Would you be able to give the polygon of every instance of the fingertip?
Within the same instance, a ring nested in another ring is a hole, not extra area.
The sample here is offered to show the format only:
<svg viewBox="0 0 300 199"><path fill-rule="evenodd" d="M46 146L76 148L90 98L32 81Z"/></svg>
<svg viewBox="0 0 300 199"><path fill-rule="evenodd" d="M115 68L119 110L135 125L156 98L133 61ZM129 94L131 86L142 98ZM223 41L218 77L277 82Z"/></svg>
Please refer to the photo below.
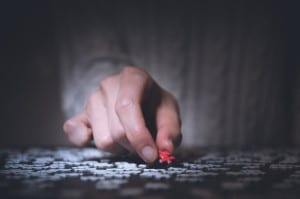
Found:
<svg viewBox="0 0 300 199"><path fill-rule="evenodd" d="M69 119L64 123L63 128L64 132L66 133L69 138L70 142L71 142L77 146L83 146L90 140L91 140L92 133L90 128L89 128L82 122L72 118L70 119Z"/></svg>
<svg viewBox="0 0 300 199"><path fill-rule="evenodd" d="M155 147L148 145L143 147L140 154L143 160L147 163L152 163L156 160L158 156L158 152L156 148L157 147Z"/></svg>
<svg viewBox="0 0 300 199"><path fill-rule="evenodd" d="M140 123L136 123L136 124L131 126L125 131L126 135L127 138L130 145L141 158L147 163L152 163L157 159L158 155L158 151L154 140L151 134L145 125L140 125Z"/></svg>
<svg viewBox="0 0 300 199"><path fill-rule="evenodd" d="M84 146L87 142L91 140L92 134L91 129L86 127L86 126L80 123L75 126L73 126L73 130L72 131L69 135L69 138L72 143L79 147Z"/></svg>
<svg viewBox="0 0 300 199"><path fill-rule="evenodd" d="M78 122L76 122L76 121L72 119L68 119L68 120L64 122L63 128L64 132L68 135L75 133L76 133L76 131L79 125L78 126Z"/></svg>
<svg viewBox="0 0 300 199"><path fill-rule="evenodd" d="M70 139L73 139L73 143L75 143L75 145L81 147L86 145L92 138L92 133L91 129L87 127L82 125L78 131L82 132L77 134L75 134L77 135Z"/></svg>
<svg viewBox="0 0 300 199"><path fill-rule="evenodd" d="M180 133L168 133L168 131L162 131L162 130L158 132L156 140L156 143L160 151L161 150L166 150L170 152L171 153L173 153L178 146L180 145L182 138L182 134Z"/></svg>
<svg viewBox="0 0 300 199"><path fill-rule="evenodd" d="M171 153L173 153L175 149L174 145L172 141L173 140L167 139L157 139L157 145L160 151L167 151Z"/></svg>

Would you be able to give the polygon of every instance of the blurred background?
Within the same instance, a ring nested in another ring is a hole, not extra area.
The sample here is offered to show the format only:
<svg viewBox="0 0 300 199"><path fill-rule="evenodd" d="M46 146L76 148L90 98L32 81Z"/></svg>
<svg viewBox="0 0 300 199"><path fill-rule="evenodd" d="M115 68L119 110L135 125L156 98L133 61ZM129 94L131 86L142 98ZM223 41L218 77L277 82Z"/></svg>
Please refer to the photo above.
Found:
<svg viewBox="0 0 300 199"><path fill-rule="evenodd" d="M2 129L0 135L0 140L1 146L37 145L58 144L63 144L67 143L65 138L62 133L63 116L60 107L59 84L59 69L54 32L53 8L49 1L40 2L38 1L18 1L8 2L1 4L1 50L2 48L1 59L1 123Z"/></svg>
<svg viewBox="0 0 300 199"><path fill-rule="evenodd" d="M1 119L0 146L40 146L65 145L69 144L62 131L62 125L65 117L62 111L61 95L61 38L58 30L60 18L66 19L68 11L64 17L64 11L71 7L79 12L82 7L92 8L100 2L102 7L106 5L114 6L119 1L84 1L80 2L72 1L48 1L12 1L8 3L2 3L0 39L1 51ZM222 19L223 8L236 7L241 13L234 18L228 19L238 23L237 27L247 36L243 38L259 37L261 33L270 40L272 55L266 53L261 56L277 57L271 62L274 66L260 71L259 66L254 69L259 71L251 71L251 64L256 63L248 57L265 47L263 41L255 43L235 64L233 75L237 73L239 78L232 78L236 85L242 84L244 79L252 75L263 74L267 81L276 86L266 86L265 95L271 94L265 98L265 104L272 104L271 109L268 113L273 116L272 120L262 114L259 118L259 123L254 130L261 130L267 126L269 131L284 131L284 136L275 136L272 142L278 145L300 145L300 75L299 48L300 22L299 5L294 1L273 1L269 0L255 1L222 1L214 0L200 3L199 9L207 28L215 20ZM242 126L248 122L239 120L241 111L243 111L244 101L235 100L234 105L239 108L233 113L234 121ZM242 99L243 90L241 86L239 92L233 93L231 99ZM228 28L220 23L220 28L210 29L211 33L218 32ZM209 53L201 52L206 56L216 59L214 52L208 49ZM233 43L250 45L241 38L237 38ZM133 7L138 6L137 1L125 1ZM207 76L206 81L217 81L214 77ZM209 67L201 70L208 71L208 75L213 73ZM171 5L173 1L163 1L165 5ZM232 50L230 43L224 52ZM184 7L187 1L182 1L180 6ZM217 12L222 14L214 18ZM246 71L243 66L248 66ZM249 34L248 30L254 30ZM221 89L215 89L216 93ZM265 94L257 92L257 95ZM232 130L229 126L227 131ZM58 12L62 16L57 16ZM209 92L214 92L213 88Z"/></svg>

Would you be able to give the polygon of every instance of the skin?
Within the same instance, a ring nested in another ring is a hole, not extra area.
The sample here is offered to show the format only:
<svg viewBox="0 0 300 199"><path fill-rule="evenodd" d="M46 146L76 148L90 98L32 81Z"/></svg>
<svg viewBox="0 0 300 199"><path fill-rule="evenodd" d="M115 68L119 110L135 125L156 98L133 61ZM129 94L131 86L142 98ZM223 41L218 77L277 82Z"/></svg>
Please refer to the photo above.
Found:
<svg viewBox="0 0 300 199"><path fill-rule="evenodd" d="M83 146L93 139L97 148L112 153L122 153L127 151L138 154L146 163L152 163L158 158L158 150L166 150L173 154L175 148L179 146L182 137L181 132L181 123L179 110L177 101L170 93L163 89L152 79L150 75L140 68L136 67L126 67L118 74L107 77L99 82L99 88L90 95L85 106L81 112L66 121L63 128L72 143L78 146Z"/></svg>

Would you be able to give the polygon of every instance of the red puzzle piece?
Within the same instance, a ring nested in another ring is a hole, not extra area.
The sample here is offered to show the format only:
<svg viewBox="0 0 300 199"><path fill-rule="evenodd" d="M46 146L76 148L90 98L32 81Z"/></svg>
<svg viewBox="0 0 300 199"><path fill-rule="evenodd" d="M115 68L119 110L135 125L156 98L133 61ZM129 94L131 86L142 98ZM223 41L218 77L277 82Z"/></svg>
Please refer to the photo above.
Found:
<svg viewBox="0 0 300 199"><path fill-rule="evenodd" d="M160 157L159 162L161 163L168 162L166 163L171 164L175 158L173 155L172 155L167 151L159 151L159 159Z"/></svg>

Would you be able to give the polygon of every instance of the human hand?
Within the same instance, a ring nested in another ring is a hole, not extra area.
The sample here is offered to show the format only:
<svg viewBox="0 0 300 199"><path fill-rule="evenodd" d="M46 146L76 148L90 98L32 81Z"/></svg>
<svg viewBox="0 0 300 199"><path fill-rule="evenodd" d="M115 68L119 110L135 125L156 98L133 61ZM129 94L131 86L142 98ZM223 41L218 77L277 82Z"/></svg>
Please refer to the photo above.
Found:
<svg viewBox="0 0 300 199"><path fill-rule="evenodd" d="M100 81L99 89L92 93L89 97L86 105L82 111L65 122L63 127L71 142L78 146L82 146L94 139L96 147L102 150L114 153L121 153L125 151L135 152L147 163L151 163L155 161L158 155L158 150L165 150L172 153L181 141L181 123L178 105L175 99L170 93L163 89L152 79L150 75L140 68L134 67L125 67L119 74L107 77Z"/></svg>

